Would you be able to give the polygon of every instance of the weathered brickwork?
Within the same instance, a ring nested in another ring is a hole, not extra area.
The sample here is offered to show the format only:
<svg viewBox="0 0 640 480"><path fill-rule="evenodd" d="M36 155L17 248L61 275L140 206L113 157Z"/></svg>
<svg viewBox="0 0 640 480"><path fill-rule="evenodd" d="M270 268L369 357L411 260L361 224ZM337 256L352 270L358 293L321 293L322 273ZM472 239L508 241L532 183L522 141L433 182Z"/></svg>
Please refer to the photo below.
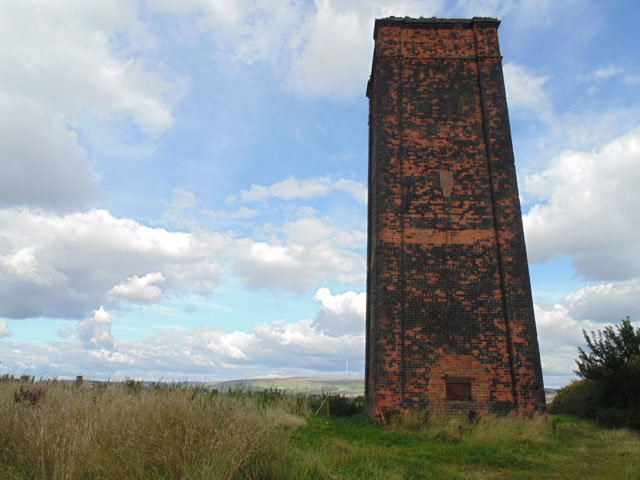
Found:
<svg viewBox="0 0 640 480"><path fill-rule="evenodd" d="M375 21L373 69L367 91L370 103L366 382L367 409L376 419L414 406L441 413L476 411L528 415L543 411L545 406L538 346L497 33L498 20L482 18L468 20L389 18Z"/></svg>

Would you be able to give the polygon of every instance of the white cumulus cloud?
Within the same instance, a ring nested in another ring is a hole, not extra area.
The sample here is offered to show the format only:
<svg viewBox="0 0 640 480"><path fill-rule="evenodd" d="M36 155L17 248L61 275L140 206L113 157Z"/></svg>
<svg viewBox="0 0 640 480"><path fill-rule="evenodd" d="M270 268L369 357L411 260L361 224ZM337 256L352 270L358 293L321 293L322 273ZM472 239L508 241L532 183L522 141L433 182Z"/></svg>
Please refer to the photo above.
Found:
<svg viewBox="0 0 640 480"><path fill-rule="evenodd" d="M623 318L629 315L633 324L637 325L640 318L640 305L637 299L640 292L640 279L636 278L628 281L589 285L569 294L557 304L542 304L535 301L534 306L542 363L547 383L553 382L551 386L559 386L567 384L575 376L573 372L576 367L575 361L578 354L577 348L584 345L583 329L588 332L601 329L608 325L617 324Z"/></svg>
<svg viewBox="0 0 640 480"><path fill-rule="evenodd" d="M592 77L597 80L607 79L624 73L624 69L614 65L608 65L597 70L593 72Z"/></svg>
<svg viewBox="0 0 640 480"><path fill-rule="evenodd" d="M6 337L12 335L12 333L9 329L5 320L0 320L0 338Z"/></svg>
<svg viewBox="0 0 640 480"><path fill-rule="evenodd" d="M197 235L183 232L171 232L161 228L151 228L130 219L114 217L104 209L63 215L23 209L0 209L0 230L3 234L0 240L0 316L22 318L43 316L69 318L83 318L98 305L113 306L115 299L108 297L108 292L134 300L154 300L161 294L158 283L163 283L165 290L209 292L219 283L223 270L220 262L228 252L230 239L222 235L209 232L201 232Z"/></svg>
<svg viewBox="0 0 640 480"><path fill-rule="evenodd" d="M155 0L147 4L150 9L165 13L171 13L185 19L186 25L183 35L207 35L212 39L214 47L229 59L247 64L262 62L272 65L282 77L283 83L302 95L348 98L363 95L373 51L373 27L375 18L391 16L433 16L444 4L444 0L406 0L389 3L383 0L317 0L309 2L270 0L220 1L187 0L180 2L170 2L166 0Z"/></svg>
<svg viewBox="0 0 640 480"><path fill-rule="evenodd" d="M318 177L306 180L299 180L292 177L269 186L257 185L252 185L249 190L245 190L240 193L240 199L245 202L258 201L265 201L274 198L285 200L304 199L308 199L325 196L334 191L342 191L350 195L353 199L362 204L367 204L367 187L360 183L352 180L342 178L334 180L327 176L324 177Z"/></svg>
<svg viewBox="0 0 640 480"><path fill-rule="evenodd" d="M303 292L323 281L334 279L344 284L360 284L364 281L365 269L364 257L353 249L360 249L366 247L366 233L358 230L344 230L322 219L307 217L286 224L281 228L286 236L285 242L278 241L264 242L245 238L237 241L237 254L235 262L235 269L245 284L252 287L275 289L282 288L296 292Z"/></svg>
<svg viewBox="0 0 640 480"><path fill-rule="evenodd" d="M26 0L0 4L0 104L0 161L4 167L0 180L0 206L23 205L70 210L84 207L97 196L97 182L76 134L103 122L119 122L123 119L130 119L147 135L155 136L169 129L173 122L172 108L182 94L181 80L168 78L165 67L148 60L153 48L153 39L145 22L139 19L139 3L126 1L77 3L66 0L46 3Z"/></svg>
<svg viewBox="0 0 640 480"><path fill-rule="evenodd" d="M98 308L100 309L94 311L93 316L83 320L78 323L76 331L79 338L83 345L92 348L96 348L109 349L113 348L114 339L111 333L111 324L114 319L109 313L105 311L103 307Z"/></svg>
<svg viewBox="0 0 640 480"><path fill-rule="evenodd" d="M90 171L84 150L78 146L76 135L68 130L61 120L51 111L35 102L19 98L10 98L8 94L3 93L0 84L0 136L2 172L0 176L0 205L34 205L44 207L67 207L85 204L95 197L97 190L95 181Z"/></svg>
<svg viewBox="0 0 640 480"><path fill-rule="evenodd" d="M629 315L632 319L640 320L640 278L635 278L630 280L618 282L611 282L587 286L568 295L563 302L572 313L573 317L579 320L587 320L597 323L615 323Z"/></svg>
<svg viewBox="0 0 640 480"><path fill-rule="evenodd" d="M319 288L314 296L314 300L321 302L322 306L315 319L315 323L319 329L332 335L343 334L364 334L365 327L366 305L366 292L359 293L350 291L341 294L333 295L328 288Z"/></svg>
<svg viewBox="0 0 640 480"><path fill-rule="evenodd" d="M108 294L137 300L150 301L156 301L162 296L162 289L156 284L165 282L165 276L160 272L153 272L140 277L135 275L126 278L124 282L114 286L108 292Z"/></svg>
<svg viewBox="0 0 640 480"><path fill-rule="evenodd" d="M138 3L126 1L77 3L69 1L43 3L28 0L22 2L3 5L0 17L0 39L4 47L0 53L0 89L25 97L65 115L73 115L91 111L99 115L129 115L146 132L157 134L170 127L173 120L171 112L172 84L139 55L151 46L151 38L143 22L138 19Z"/></svg>
<svg viewBox="0 0 640 480"><path fill-rule="evenodd" d="M640 211L637 207L640 202L640 191L637 187L637 180L640 176L640 129L636 129L610 142L601 148L590 152L576 151L567 151L554 158L548 168L525 178L524 183L526 191L540 199L523 218L529 258L534 263L543 263L558 255L567 255L580 276L588 279L605 281L630 279L640 275Z"/></svg>
<svg viewBox="0 0 640 480"><path fill-rule="evenodd" d="M518 111L519 110L531 111L542 121L549 123L553 121L552 107L551 103L544 89L544 85L550 78L546 76L539 76L526 67L510 63L506 63L503 68L507 100L510 110Z"/></svg>
<svg viewBox="0 0 640 480"><path fill-rule="evenodd" d="M445 2L408 0L390 3L377 0L315 0L315 12L307 18L294 37L296 52L288 79L288 84L295 90L308 94L324 96L350 97L364 94L373 52L373 27L375 19L390 16L432 17Z"/></svg>
<svg viewBox="0 0 640 480"><path fill-rule="evenodd" d="M11 318L49 317L58 318L84 318L99 304L112 311L120 307L120 299L141 302L158 301L165 292L208 294L220 283L225 264L230 264L244 285L275 290L285 289L301 293L329 280L336 280L346 285L361 286L365 276L365 264L362 252L366 245L366 232L356 229L342 229L329 220L317 218L311 213L297 220L271 230L277 234L267 242L199 229L190 233L149 227L132 219L115 217L105 210L92 210L64 215L27 209L0 209L0 306L0 316Z"/></svg>
<svg viewBox="0 0 640 480"><path fill-rule="evenodd" d="M364 352L365 338L362 326L364 320L354 318L362 315L363 293L346 292L333 295L327 288L321 288L314 297L322 305L315 317L292 321L281 320L263 321L246 331L240 330L225 331L218 327L203 326L192 329L160 330L139 341L120 341L112 335L113 316L101 307L78 323L76 331L79 342L67 341L51 342L45 347L23 343L0 342L1 368L10 371L37 371L52 366L62 375L70 377L82 373L89 378L139 378L173 380L247 378L269 375L287 376L304 375L342 375L348 362L350 375L362 375L364 370ZM354 327L351 332L338 328L329 331L324 327L335 324L338 319L353 322ZM360 321L360 329L354 326Z"/></svg>
<svg viewBox="0 0 640 480"><path fill-rule="evenodd" d="M542 366L545 376L545 383L549 386L561 386L566 384L574 377L575 361L577 357L577 347L583 344L581 329L587 327L587 324L579 322L571 316L570 310L562 305L554 305L542 306L534 303L534 309L537 326L538 338Z"/></svg>

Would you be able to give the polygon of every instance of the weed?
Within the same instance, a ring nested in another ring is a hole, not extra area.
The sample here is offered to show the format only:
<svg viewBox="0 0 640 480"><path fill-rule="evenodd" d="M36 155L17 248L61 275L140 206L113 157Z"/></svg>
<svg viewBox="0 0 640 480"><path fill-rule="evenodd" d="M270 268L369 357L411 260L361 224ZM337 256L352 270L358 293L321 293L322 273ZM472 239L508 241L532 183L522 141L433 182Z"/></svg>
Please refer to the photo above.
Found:
<svg viewBox="0 0 640 480"><path fill-rule="evenodd" d="M19 390L14 392L14 402L25 405L34 405L44 398L46 390L42 388L25 389L24 386L20 386Z"/></svg>

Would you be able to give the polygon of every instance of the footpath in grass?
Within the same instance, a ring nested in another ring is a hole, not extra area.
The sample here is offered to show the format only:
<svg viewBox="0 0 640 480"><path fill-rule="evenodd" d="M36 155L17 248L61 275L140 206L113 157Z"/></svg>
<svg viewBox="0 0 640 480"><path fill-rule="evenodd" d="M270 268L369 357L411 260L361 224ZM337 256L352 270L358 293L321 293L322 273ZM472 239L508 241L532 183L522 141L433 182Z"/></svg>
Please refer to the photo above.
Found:
<svg viewBox="0 0 640 480"><path fill-rule="evenodd" d="M297 430L292 439L299 463L306 466L304 473L307 478L354 479L634 479L640 479L640 435L624 430L606 430L590 423L563 417L542 418L529 421L512 418L485 418L472 425L462 421L432 421L425 424L415 419L407 421L398 420L395 425L384 428L360 414L351 417L335 418L310 418L306 427Z"/></svg>

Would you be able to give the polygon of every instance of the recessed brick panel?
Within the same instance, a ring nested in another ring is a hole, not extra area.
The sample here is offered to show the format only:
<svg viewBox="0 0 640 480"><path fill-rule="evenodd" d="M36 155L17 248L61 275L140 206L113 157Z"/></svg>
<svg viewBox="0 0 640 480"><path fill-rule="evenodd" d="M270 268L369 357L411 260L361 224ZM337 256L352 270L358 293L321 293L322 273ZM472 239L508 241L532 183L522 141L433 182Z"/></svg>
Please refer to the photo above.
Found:
<svg viewBox="0 0 640 480"><path fill-rule="evenodd" d="M376 41L371 78L367 89L370 105L366 380L367 409L376 419L409 408L425 408L438 413L457 413L471 410L530 415L544 410L544 396L537 339L497 33L499 22L493 19L454 20L436 19L391 19L376 20L374 37ZM469 379L470 399L447 401L447 378Z"/></svg>

